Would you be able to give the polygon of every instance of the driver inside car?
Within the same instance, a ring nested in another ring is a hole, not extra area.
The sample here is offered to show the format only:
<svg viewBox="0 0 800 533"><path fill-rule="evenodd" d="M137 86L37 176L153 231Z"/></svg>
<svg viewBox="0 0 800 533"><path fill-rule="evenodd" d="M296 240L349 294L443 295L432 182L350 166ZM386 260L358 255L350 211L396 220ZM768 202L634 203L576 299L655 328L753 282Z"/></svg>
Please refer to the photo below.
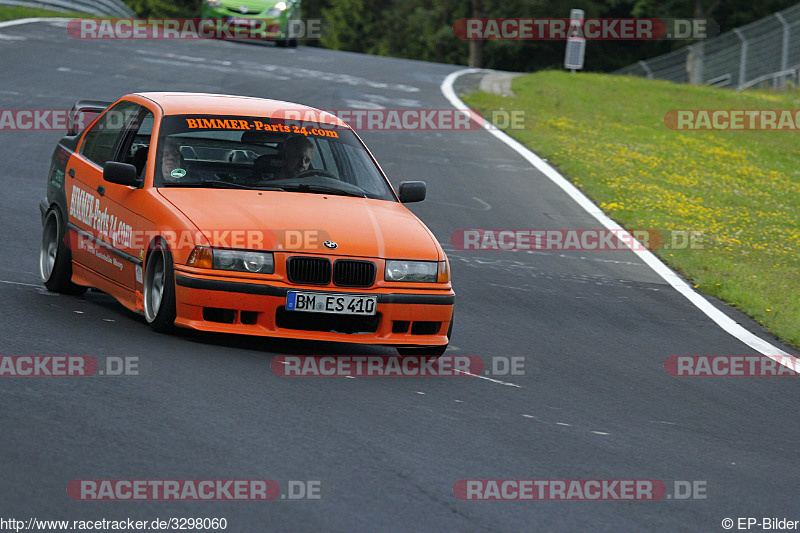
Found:
<svg viewBox="0 0 800 533"><path fill-rule="evenodd" d="M283 164L277 176L277 179L284 179L296 177L297 175L310 169L311 162L314 154L314 144L304 135L298 134L290 137L284 142L283 149Z"/></svg>
<svg viewBox="0 0 800 533"><path fill-rule="evenodd" d="M168 182L175 182L180 180L186 173L182 166L182 159L180 151L180 145L178 141L171 137L166 137L162 148L161 161L162 177ZM178 171L175 173L172 171Z"/></svg>

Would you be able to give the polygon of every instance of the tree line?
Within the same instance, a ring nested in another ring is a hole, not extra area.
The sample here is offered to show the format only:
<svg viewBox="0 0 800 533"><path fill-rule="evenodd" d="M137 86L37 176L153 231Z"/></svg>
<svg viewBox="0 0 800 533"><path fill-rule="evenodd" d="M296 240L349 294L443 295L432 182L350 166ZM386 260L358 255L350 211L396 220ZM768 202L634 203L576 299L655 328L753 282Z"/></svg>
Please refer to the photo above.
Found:
<svg viewBox="0 0 800 533"><path fill-rule="evenodd" d="M567 3L560 0L303 0L302 18L323 18L330 29L320 41L308 41L303 44L333 49L462 65L472 64L492 69L525 72L562 67L564 58L565 41L505 40L489 40L476 43L457 38L452 30L455 20L472 17L491 18L521 17L530 18L568 18L572 8L584 10L586 18L710 18L718 24L721 33L797 4L797 0L724 0L576 0ZM591 40L586 43L585 71L612 71L637 61L671 51L690 42L673 40L643 41L609 41ZM199 17L202 0L124 0L138 15L144 17Z"/></svg>

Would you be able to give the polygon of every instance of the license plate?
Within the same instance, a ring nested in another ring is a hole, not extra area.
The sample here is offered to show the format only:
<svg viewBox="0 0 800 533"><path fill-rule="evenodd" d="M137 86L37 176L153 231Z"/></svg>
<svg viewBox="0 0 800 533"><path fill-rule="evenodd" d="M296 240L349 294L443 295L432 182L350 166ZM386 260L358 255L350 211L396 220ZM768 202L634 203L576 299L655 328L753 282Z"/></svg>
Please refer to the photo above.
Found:
<svg viewBox="0 0 800 533"><path fill-rule="evenodd" d="M261 20L257 19L253 19L240 17L235 17L231 16L233 17L228 17L228 21L231 25L248 27L252 27L260 25Z"/></svg>
<svg viewBox="0 0 800 533"><path fill-rule="evenodd" d="M338 314L369 315L375 315L376 311L377 297L373 296L304 292L291 291L287 293L286 309L290 311L316 312Z"/></svg>

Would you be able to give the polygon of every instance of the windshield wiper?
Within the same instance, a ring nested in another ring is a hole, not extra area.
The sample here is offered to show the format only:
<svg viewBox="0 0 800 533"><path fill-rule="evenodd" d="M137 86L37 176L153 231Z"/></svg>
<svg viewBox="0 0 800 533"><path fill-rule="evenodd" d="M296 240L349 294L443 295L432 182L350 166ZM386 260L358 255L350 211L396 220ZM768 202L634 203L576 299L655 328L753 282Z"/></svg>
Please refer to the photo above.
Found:
<svg viewBox="0 0 800 533"><path fill-rule="evenodd" d="M360 192L336 188L323 185L313 184L293 184L289 185L284 185L280 188L287 191L295 191L322 194L332 194L366 198L367 196L365 192Z"/></svg>
<svg viewBox="0 0 800 533"><path fill-rule="evenodd" d="M282 188L278 187L247 185L225 181L209 180L203 180L201 183L202 186L218 188L231 188L255 190L282 190Z"/></svg>
<svg viewBox="0 0 800 533"><path fill-rule="evenodd" d="M224 181L210 180L203 180L199 182L168 182L164 184L164 186L171 187L208 187L215 188L236 189L259 190L275 191L280 190L284 190L280 187L270 186L253 186L247 185Z"/></svg>

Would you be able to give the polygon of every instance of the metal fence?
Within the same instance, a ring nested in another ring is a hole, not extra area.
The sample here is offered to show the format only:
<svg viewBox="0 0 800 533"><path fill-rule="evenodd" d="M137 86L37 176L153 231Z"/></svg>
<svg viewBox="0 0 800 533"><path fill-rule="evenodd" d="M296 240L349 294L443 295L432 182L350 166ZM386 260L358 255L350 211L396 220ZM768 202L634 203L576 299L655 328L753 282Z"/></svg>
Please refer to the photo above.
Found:
<svg viewBox="0 0 800 533"><path fill-rule="evenodd" d="M792 7L713 38L698 42L664 55L630 65L613 73L663 79L680 83L706 84L734 88L738 90L759 86L785 87L788 83L800 85L800 3Z"/></svg>
<svg viewBox="0 0 800 533"><path fill-rule="evenodd" d="M69 12L84 13L99 16L104 16L124 18L131 18L136 17L135 12L130 9L125 3L120 0L0 0L0 5L8 5L30 7L46 9L61 12Z"/></svg>

